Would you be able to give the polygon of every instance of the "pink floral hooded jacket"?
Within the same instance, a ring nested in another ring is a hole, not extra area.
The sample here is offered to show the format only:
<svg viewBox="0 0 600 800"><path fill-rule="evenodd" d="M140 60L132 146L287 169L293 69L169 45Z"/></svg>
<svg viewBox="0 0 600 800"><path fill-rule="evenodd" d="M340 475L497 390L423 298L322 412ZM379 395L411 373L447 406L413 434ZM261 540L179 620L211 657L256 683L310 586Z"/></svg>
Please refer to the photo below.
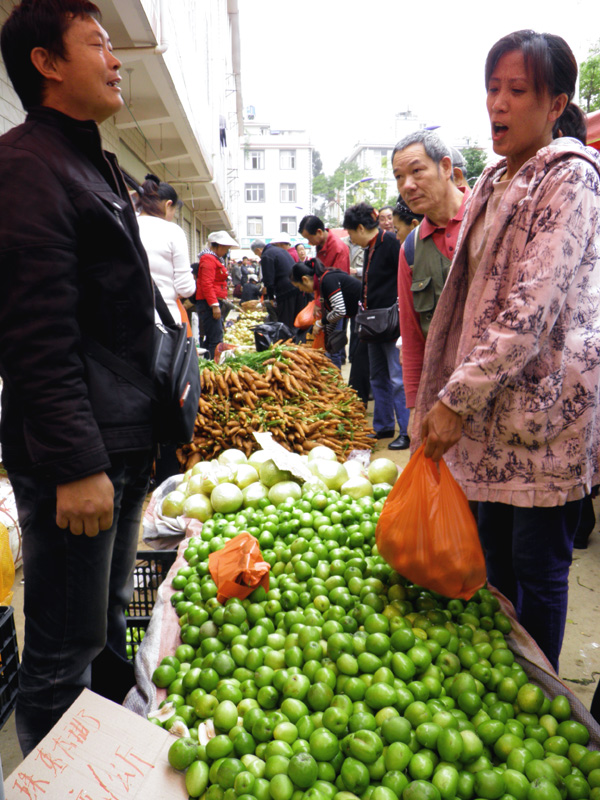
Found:
<svg viewBox="0 0 600 800"><path fill-rule="evenodd" d="M467 293L467 240L470 229L492 192L492 181L507 167L504 160L484 171L470 198L451 270L429 331L413 429L419 433L424 416L438 398L464 418L462 439L444 457L469 499L505 503L521 507L561 505L584 496L599 480L600 423L599 414L600 370L600 155L571 138L560 138L540 151L519 170L505 191L492 226L480 264Z"/></svg>

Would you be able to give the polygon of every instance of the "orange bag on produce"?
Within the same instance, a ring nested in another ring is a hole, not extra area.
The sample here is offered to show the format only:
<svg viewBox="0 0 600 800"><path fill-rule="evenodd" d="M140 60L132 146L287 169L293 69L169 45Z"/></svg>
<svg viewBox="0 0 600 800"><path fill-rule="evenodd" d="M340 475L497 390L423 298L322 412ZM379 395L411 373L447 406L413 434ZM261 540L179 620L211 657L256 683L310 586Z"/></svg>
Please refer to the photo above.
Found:
<svg viewBox="0 0 600 800"><path fill-rule="evenodd" d="M248 533L244 532L233 538L222 549L209 554L209 571L218 589L217 600L222 603L233 597L244 599L260 586L269 591L269 576L270 564L264 561L259 546L257 539Z"/></svg>
<svg viewBox="0 0 600 800"><path fill-rule="evenodd" d="M310 328L317 320L318 316L318 307L316 301L312 299L296 316L294 322L294 327L302 330Z"/></svg>
<svg viewBox="0 0 600 800"><path fill-rule="evenodd" d="M439 471L434 462L424 456L424 445L421 445L397 480L384 505L376 529L376 542L379 553L396 571L413 583L448 597L468 599L486 582L485 563L476 524L465 495L452 476L443 459L439 462Z"/></svg>

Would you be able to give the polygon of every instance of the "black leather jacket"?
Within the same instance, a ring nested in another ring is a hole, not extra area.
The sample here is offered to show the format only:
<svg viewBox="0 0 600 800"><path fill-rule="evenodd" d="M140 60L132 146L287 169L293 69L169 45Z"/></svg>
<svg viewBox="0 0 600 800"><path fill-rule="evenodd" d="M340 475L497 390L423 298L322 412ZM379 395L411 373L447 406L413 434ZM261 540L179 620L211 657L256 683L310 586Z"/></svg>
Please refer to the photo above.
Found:
<svg viewBox="0 0 600 800"><path fill-rule="evenodd" d="M4 382L0 430L3 460L9 471L34 471L59 484L97 473L110 465L109 453L152 448L151 402L141 391L82 354L82 337L92 337L146 375L150 372L154 327L154 308L151 279L136 220L124 181L113 156L103 152L96 123L76 121L48 107L33 108L26 121L0 138L0 356L0 374Z"/></svg>

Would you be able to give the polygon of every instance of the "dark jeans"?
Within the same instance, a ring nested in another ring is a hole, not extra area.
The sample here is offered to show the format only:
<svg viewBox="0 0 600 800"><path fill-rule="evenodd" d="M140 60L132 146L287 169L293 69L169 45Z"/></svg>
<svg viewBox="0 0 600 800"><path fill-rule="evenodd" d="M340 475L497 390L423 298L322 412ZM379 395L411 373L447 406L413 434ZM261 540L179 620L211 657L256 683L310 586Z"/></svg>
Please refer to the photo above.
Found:
<svg viewBox="0 0 600 800"><path fill-rule="evenodd" d="M297 315L306 305L308 301L308 296L294 287L293 290L282 294L278 294L276 298L276 306L277 320L283 323L289 328L293 336L298 332L294 324Z"/></svg>
<svg viewBox="0 0 600 800"><path fill-rule="evenodd" d="M99 533L97 537L77 536L56 526L56 486L27 474L13 473L9 475L16 499L23 540L25 636L19 678L19 691L16 710L16 725L22 751L26 756L49 731L84 688L92 686L92 661L109 650L110 658L101 659L101 663L126 663L126 624L124 614L132 596L134 567L143 502L146 497L153 452L113 454L109 476L115 489L114 520L111 529Z"/></svg>
<svg viewBox="0 0 600 800"><path fill-rule="evenodd" d="M223 318L216 319L213 317L212 308L206 300L201 299L196 302L196 308L199 318L199 325L201 333L200 338L200 346L208 350L208 359L214 359L215 350L218 344L223 341ZM223 308L221 312L223 315Z"/></svg>
<svg viewBox="0 0 600 800"><path fill-rule="evenodd" d="M402 369L395 340L382 343L368 343L371 387L374 400L373 428L377 432L395 431L395 420L398 422L399 434L406 435L409 421L409 410L406 408Z"/></svg>
<svg viewBox="0 0 600 800"><path fill-rule="evenodd" d="M479 534L485 556L488 580L513 603L519 620L540 647L557 672L566 621L568 594L568 576L572 558L573 541L578 527L584 500L553 507L520 508L500 503L479 502L478 521Z"/></svg>

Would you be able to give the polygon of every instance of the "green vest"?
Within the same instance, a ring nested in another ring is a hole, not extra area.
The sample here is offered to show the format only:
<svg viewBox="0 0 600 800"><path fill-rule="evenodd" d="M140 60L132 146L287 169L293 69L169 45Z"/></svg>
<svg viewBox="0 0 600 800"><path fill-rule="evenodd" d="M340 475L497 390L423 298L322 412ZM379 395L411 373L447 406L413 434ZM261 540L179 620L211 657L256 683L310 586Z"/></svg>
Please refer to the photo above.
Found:
<svg viewBox="0 0 600 800"><path fill-rule="evenodd" d="M421 327L424 336L427 337L429 326L448 274L451 261L438 250L431 235L424 239L419 239L418 228L413 232L415 245L414 250L414 262L412 266L412 282L411 289L415 311L419 314Z"/></svg>

